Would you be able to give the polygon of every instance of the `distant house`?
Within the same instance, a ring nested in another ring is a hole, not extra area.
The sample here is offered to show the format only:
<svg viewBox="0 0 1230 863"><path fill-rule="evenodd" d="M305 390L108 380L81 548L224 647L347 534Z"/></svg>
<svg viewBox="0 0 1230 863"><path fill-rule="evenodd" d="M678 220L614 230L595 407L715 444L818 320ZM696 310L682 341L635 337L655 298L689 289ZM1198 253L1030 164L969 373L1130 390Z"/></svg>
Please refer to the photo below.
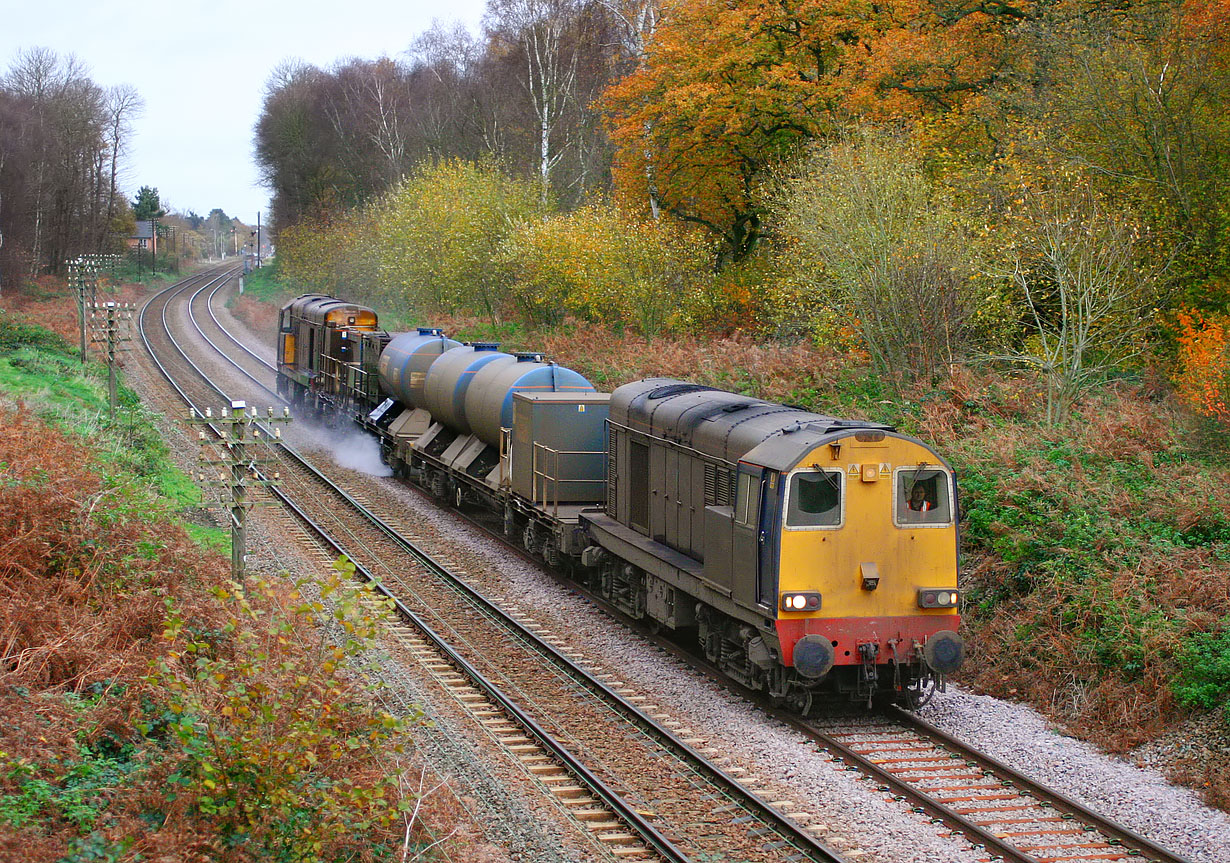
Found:
<svg viewBox="0 0 1230 863"><path fill-rule="evenodd" d="M133 249L151 249L156 255L157 249L157 239L154 228L155 222L151 220L137 220L135 232L128 238L128 248Z"/></svg>

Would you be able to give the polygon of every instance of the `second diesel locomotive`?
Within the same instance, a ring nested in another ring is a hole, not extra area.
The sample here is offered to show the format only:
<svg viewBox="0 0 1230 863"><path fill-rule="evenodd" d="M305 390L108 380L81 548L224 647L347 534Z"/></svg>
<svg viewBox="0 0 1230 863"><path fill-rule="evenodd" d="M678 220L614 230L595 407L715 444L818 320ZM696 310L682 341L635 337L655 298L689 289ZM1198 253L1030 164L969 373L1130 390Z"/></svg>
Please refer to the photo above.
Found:
<svg viewBox="0 0 1230 863"><path fill-rule="evenodd" d="M672 379L646 379L600 394L584 377L532 353L505 354L489 343L462 344L429 327L393 336L381 330L374 310L311 293L286 304L279 320L278 389L296 408L351 419L378 436L385 459L394 471L455 506L476 504L502 516L504 535L589 587L627 615L695 637L707 657L732 678L806 714L819 698L890 699L912 704L961 664L964 650L958 627L956 489L952 469L930 447L887 426L831 417Z"/></svg>

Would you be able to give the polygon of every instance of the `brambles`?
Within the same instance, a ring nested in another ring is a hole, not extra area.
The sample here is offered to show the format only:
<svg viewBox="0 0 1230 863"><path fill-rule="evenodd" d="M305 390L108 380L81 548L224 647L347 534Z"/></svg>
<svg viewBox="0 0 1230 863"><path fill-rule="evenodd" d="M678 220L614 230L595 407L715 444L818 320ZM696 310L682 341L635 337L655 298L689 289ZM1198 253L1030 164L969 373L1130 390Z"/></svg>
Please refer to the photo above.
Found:
<svg viewBox="0 0 1230 863"><path fill-rule="evenodd" d="M491 163L473 164L454 160L423 168L390 191L373 209L373 218L379 226L379 272L376 290L402 308L449 312L463 309L484 315L494 326L513 286L500 260L501 245L522 221L545 217L545 207L539 204L538 191L530 183L507 176Z"/></svg>
<svg viewBox="0 0 1230 863"><path fill-rule="evenodd" d="M421 849L422 828L411 814L422 802L398 748L402 727L415 716L392 717L376 707L359 661L371 642L375 617L338 573L318 584L279 589L271 583L210 593L222 559L199 548L170 520L177 501L159 500L154 491L173 484L165 450L121 427L96 427L88 445L69 431L91 413L91 401L64 402L60 428L38 420L32 410L0 406L0 522L11 528L0 533L0 640L7 656L0 678L0 848L20 847L25 860L156 858L231 860L371 859L404 842ZM59 356L56 340L33 329L21 332L20 347L0 355L15 392L43 412L50 390L38 371ZM56 365L63 392L79 389L78 363Z"/></svg>
<svg viewBox="0 0 1230 863"><path fill-rule="evenodd" d="M827 304L844 324L857 332L879 375L902 383L914 376L929 378L967 355L973 335L975 314L989 312L995 294L977 278L983 266L980 248L959 213L930 182L902 142L866 133L845 143L815 149L798 174L784 180L780 206L784 226L797 241L798 251L820 274L813 299L817 312Z"/></svg>
<svg viewBox="0 0 1230 863"><path fill-rule="evenodd" d="M709 250L695 237L666 222L632 216L616 207L595 204L550 219L521 223L503 244L503 256L514 278L513 299L525 318L536 324L556 323L566 309L579 317L614 327L630 326L648 340L679 324L694 293L704 295L712 281Z"/></svg>
<svg viewBox="0 0 1230 863"><path fill-rule="evenodd" d="M374 838L388 841L416 799L400 794L398 765L391 759L408 720L372 708L362 677L355 678L349 664L372 646L378 622L361 602L361 593L334 576L320 584L303 584L287 593L262 580L246 588L235 584L213 591L224 612L219 629L204 632L191 626L170 602L163 636L167 650L146 682L165 695L163 724L140 724L144 733L166 737L158 773L171 789L172 810L184 817L208 820L222 845L241 843L247 853L269 859L299 859L305 849L317 849L319 856L363 855ZM312 626L315 616L331 618L329 630ZM322 598L308 599L308 589Z"/></svg>
<svg viewBox="0 0 1230 863"><path fill-rule="evenodd" d="M1023 190L1018 203L1024 211L1019 238L1009 243L1007 275L1023 299L1026 335L1021 348L1008 354L1008 359L1037 369L1046 388L1046 420L1053 424L1063 420L1077 396L1140 353L1149 327L1164 297L1163 266L1143 263L1140 255L1143 227L1118 213L1076 175L1064 185L1043 183L1041 188Z"/></svg>
<svg viewBox="0 0 1230 863"><path fill-rule="evenodd" d="M1215 630L1193 634L1185 640L1179 655L1180 673L1172 683L1171 688L1180 703L1186 707L1210 710L1221 708L1230 722L1230 616L1220 621Z"/></svg>

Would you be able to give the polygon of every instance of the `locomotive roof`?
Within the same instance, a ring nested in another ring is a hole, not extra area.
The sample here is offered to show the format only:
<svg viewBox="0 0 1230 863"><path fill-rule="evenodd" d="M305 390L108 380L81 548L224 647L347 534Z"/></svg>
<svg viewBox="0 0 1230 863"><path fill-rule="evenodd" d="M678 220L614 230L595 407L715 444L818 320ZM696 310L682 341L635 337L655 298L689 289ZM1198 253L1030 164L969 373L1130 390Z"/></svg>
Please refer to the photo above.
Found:
<svg viewBox="0 0 1230 863"><path fill-rule="evenodd" d="M692 383L666 378L650 378L618 387L611 396L610 422L668 440L732 464L750 455L749 461L779 470L789 470L818 445L860 431L875 431L903 438L892 426L867 421L843 419L809 412L796 407L764 401Z"/></svg>
<svg viewBox="0 0 1230 863"><path fill-rule="evenodd" d="M308 293L300 296L284 305L283 310L289 309L293 314L316 323L324 322L328 313L334 311L344 311L350 314L367 312L371 313L373 320L379 321L375 311L369 307L325 295Z"/></svg>

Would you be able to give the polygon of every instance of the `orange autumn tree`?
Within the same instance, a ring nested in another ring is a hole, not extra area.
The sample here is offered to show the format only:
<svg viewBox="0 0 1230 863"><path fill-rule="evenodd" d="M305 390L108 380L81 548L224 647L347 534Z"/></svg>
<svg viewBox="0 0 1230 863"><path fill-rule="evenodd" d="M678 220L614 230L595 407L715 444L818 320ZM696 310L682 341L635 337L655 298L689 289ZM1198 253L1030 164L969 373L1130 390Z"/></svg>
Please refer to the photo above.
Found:
<svg viewBox="0 0 1230 863"><path fill-rule="evenodd" d="M1176 379L1179 397L1201 413L1224 422L1230 421L1230 316L1182 309L1177 315L1180 370Z"/></svg>
<svg viewBox="0 0 1230 863"><path fill-rule="evenodd" d="M829 127L835 97L834 74L861 39L844 7L801 0L762 4L714 2L710 0L667 0L639 68L607 91L603 99L616 149L614 170L617 187L631 200L647 200L651 192L678 218L703 225L723 241L725 258L738 261L747 256L761 240L763 210L757 186L766 168L793 153L798 144Z"/></svg>
<svg viewBox="0 0 1230 863"><path fill-rule="evenodd" d="M664 0L659 21L636 70L607 90L603 102L616 150L613 169L617 188L629 200L655 200L679 219L704 225L724 242L726 260L740 261L755 249L765 232L762 181L770 168L792 158L805 141L828 134L856 114L875 114L880 120L916 116L931 110L955 110L968 95L990 85L1005 62L1009 27L1031 14L1035 4L1012 5L990 2L956 5L926 0L906 0L893 6L857 0L725 0Z"/></svg>

